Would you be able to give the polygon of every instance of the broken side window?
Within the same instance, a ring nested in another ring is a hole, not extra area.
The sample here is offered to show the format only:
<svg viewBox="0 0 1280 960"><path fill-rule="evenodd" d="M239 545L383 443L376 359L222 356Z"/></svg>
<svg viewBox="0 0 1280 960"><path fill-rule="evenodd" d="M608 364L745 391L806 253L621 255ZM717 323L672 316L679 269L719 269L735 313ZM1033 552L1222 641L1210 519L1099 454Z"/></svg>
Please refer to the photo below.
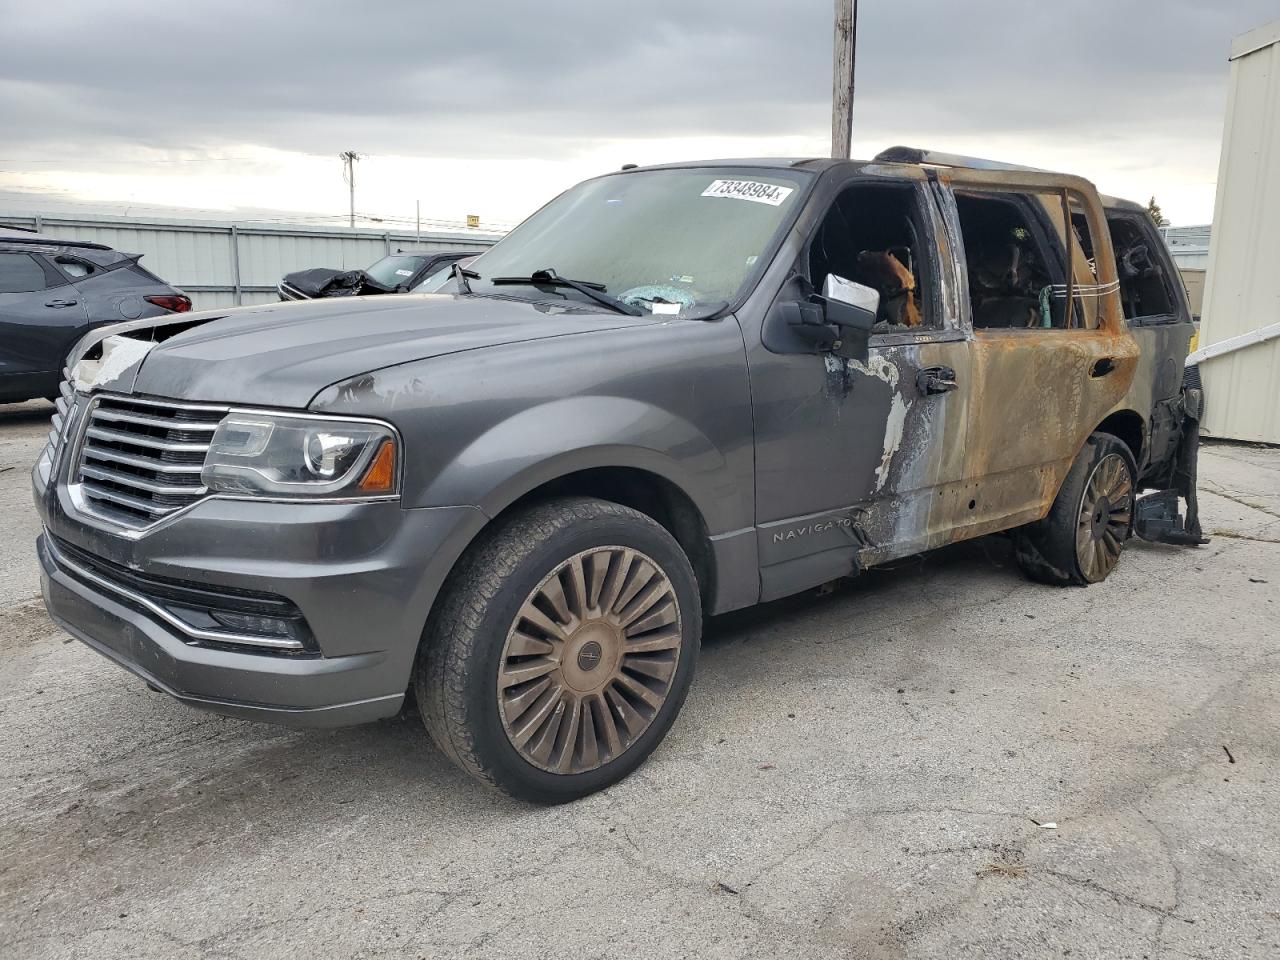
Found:
<svg viewBox="0 0 1280 960"><path fill-rule="evenodd" d="M956 197L968 271L974 329L1094 329L1097 325L1100 291L1090 253L1093 247L1086 220L1080 236L1080 226L1069 213L1071 201L1065 192L993 192L957 191ZM1072 269L1068 271L1066 250L1070 249ZM1073 306L1068 317L1067 304L1069 297Z"/></svg>
<svg viewBox="0 0 1280 960"><path fill-rule="evenodd" d="M912 184L856 184L841 191L812 237L808 255L809 278L815 289L821 289L827 275L832 274L876 289L881 294L873 333L890 333L941 327L941 321L934 290L933 262L930 256L931 233L925 227L918 189Z"/></svg>
<svg viewBox="0 0 1280 960"><path fill-rule="evenodd" d="M1108 212L1108 226L1115 254L1124 316L1126 320L1152 322L1175 317L1177 300L1169 277L1161 241L1150 234L1136 217Z"/></svg>

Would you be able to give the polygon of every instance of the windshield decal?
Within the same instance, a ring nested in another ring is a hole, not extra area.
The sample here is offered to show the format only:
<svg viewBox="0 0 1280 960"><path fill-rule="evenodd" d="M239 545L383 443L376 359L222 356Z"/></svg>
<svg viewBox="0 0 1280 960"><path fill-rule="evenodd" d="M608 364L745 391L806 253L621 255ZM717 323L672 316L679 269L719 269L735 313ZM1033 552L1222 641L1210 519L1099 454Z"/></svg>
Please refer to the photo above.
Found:
<svg viewBox="0 0 1280 960"><path fill-rule="evenodd" d="M743 180L715 180L700 194L705 197L719 197L737 199L767 204L775 207L781 205L794 190L790 187L785 187L763 182Z"/></svg>
<svg viewBox="0 0 1280 960"><path fill-rule="evenodd" d="M409 277L413 276L413 271L404 269L396 269L395 274L399 276Z"/></svg>

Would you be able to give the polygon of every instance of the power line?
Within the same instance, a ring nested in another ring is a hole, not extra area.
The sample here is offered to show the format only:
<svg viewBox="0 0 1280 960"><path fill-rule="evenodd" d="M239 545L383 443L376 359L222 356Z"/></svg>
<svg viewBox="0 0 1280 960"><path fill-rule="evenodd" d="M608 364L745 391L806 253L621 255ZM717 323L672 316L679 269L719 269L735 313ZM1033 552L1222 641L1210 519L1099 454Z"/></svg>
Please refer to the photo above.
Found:
<svg viewBox="0 0 1280 960"><path fill-rule="evenodd" d="M0 163L11 164L57 164L80 165L88 163L97 164L111 163L122 164L166 163L239 162L263 162L259 158L239 157L204 157L202 158L183 158L161 159L156 158L142 159L87 159L83 158L69 159L32 159L28 158L12 159L0 159Z"/></svg>

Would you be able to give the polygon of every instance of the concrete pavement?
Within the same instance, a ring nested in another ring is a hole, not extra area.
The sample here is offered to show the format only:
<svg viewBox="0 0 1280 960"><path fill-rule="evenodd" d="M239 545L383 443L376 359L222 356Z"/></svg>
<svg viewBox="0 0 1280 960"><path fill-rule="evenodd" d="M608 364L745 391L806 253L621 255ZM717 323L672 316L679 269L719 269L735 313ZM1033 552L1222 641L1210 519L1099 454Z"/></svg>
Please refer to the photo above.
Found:
<svg viewBox="0 0 1280 960"><path fill-rule="evenodd" d="M1018 575L1003 539L987 538L877 571L822 597L808 595L712 621L689 702L666 742L637 774L609 791L563 808L537 809L490 794L447 765L413 716L334 733L293 731L206 715L175 704L52 627L40 606L27 473L47 430L48 404L0 408L0 834L0 954L4 957L683 957L716 958L1277 957L1280 946L1280 451L1214 444L1202 451L1202 507L1213 543L1196 551L1133 543L1106 583L1070 591L1031 584Z"/></svg>

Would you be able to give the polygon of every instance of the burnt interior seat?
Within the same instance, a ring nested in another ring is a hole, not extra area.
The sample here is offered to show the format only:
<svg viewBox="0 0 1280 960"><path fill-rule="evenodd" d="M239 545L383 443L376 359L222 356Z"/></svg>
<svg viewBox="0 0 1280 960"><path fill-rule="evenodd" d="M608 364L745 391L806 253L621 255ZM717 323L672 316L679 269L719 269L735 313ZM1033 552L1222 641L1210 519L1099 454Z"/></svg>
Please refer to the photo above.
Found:
<svg viewBox="0 0 1280 960"><path fill-rule="evenodd" d="M1039 326L1039 303L1035 298L1022 296L996 296L986 298L975 305L973 323L975 329L1025 328Z"/></svg>

